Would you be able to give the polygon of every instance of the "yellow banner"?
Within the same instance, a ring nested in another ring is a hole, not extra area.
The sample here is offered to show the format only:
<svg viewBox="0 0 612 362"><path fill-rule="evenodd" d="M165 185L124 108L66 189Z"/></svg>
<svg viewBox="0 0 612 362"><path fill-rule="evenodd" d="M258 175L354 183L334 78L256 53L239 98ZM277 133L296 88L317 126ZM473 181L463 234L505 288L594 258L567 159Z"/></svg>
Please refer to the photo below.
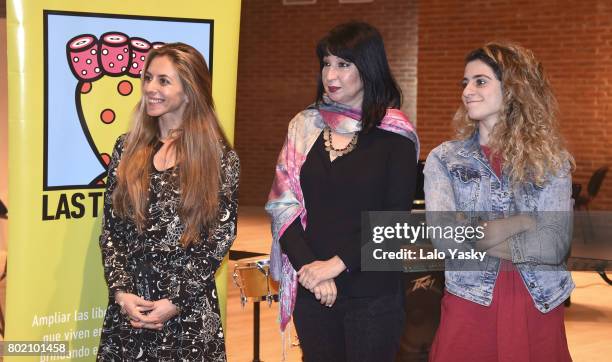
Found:
<svg viewBox="0 0 612 362"><path fill-rule="evenodd" d="M203 54L212 72L214 98L219 117L229 140L233 140L240 9L240 0L174 1L141 0L129 1L34 1L8 0L7 5L9 106L9 195L11 204L5 341L69 341L70 360L95 358L107 299L107 294L98 244L106 169L115 139L127 130L132 109L140 96L140 71L147 52L158 44L179 41L192 45ZM216 276L224 315L227 262ZM28 360L57 360L57 358L35 356ZM17 357L5 357L9 362Z"/></svg>

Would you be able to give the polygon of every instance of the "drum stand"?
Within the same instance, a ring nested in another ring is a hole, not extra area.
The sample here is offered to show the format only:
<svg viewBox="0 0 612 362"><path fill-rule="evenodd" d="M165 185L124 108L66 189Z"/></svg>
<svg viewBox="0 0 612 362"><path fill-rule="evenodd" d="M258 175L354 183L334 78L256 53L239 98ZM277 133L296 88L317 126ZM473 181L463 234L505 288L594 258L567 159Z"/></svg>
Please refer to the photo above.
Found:
<svg viewBox="0 0 612 362"><path fill-rule="evenodd" d="M253 304L253 362L264 362L260 360L260 302L266 301L270 304L272 300L267 297L261 297L261 299L254 299ZM276 302L278 302L278 297L279 296L275 295L271 298Z"/></svg>
<svg viewBox="0 0 612 362"><path fill-rule="evenodd" d="M253 362L261 362L260 357L260 301L254 301L253 306Z"/></svg>

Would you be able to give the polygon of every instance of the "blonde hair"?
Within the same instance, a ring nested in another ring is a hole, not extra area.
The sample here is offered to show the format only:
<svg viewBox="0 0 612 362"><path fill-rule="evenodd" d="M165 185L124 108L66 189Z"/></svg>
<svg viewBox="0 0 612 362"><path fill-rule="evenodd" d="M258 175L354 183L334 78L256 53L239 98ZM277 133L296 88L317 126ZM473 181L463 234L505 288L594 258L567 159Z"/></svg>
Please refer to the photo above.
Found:
<svg viewBox="0 0 612 362"><path fill-rule="evenodd" d="M557 174L569 163L573 168L574 164L573 158L566 149L558 128L558 104L542 65L536 59L531 51L516 44L492 42L469 53L465 60L466 64L476 60L482 61L492 69L501 84L503 99L498 121L489 135L489 146L494 154L500 155L505 169L514 183L532 182L539 186L545 183L550 174ZM471 137L478 128L478 121L470 118L463 103L456 113L454 119L458 138L465 139Z"/></svg>
<svg viewBox="0 0 612 362"><path fill-rule="evenodd" d="M179 216L185 226L180 242L185 248L197 241L203 228L211 226L217 217L221 174L220 160L223 150L222 142L226 142L220 128L213 104L210 73L203 57L197 50L188 45L180 43L172 43L150 51L145 64L142 79L152 60L158 57L167 57L172 63L180 79L188 101L185 107L181 129L172 145L176 150L176 163L179 167L181 203L179 209ZM135 109L132 127L126 139L126 144L117 173L117 187L112 195L114 209L123 217L130 217L141 232L147 218L149 174L152 170L152 160L160 131L157 117L151 117L146 113L144 93Z"/></svg>

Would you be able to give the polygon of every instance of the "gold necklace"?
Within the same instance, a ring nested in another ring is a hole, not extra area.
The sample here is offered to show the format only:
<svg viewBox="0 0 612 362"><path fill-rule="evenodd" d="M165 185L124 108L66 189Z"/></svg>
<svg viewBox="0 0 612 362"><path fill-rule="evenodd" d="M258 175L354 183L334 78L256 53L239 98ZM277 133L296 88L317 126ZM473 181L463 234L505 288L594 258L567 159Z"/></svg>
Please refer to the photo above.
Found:
<svg viewBox="0 0 612 362"><path fill-rule="evenodd" d="M349 143L345 147L341 149L337 149L333 147L332 137L332 133L330 127L326 126L323 131L323 133L325 144L325 150L330 153L333 158L342 156L347 154L351 152L355 147L357 143L358 139L358 132L355 132Z"/></svg>

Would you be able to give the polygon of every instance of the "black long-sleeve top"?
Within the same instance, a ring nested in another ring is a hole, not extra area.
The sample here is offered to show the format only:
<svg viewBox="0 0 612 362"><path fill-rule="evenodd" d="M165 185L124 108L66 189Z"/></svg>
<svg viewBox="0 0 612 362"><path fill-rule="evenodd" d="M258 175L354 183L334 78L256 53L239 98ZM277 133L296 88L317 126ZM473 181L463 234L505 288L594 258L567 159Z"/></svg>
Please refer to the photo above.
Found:
<svg viewBox="0 0 612 362"><path fill-rule="evenodd" d="M322 133L317 139L301 169L300 179L307 215L307 228L303 229L298 217L280 238L281 247L296 270L316 260L327 260L337 255L348 268L335 279L339 295L358 297L390 294L396 292L400 285L400 272L360 272L361 256L361 211L410 211L413 201L416 179L416 151L414 142L400 135L376 128L367 133L360 133L356 147L352 152L331 161L325 147ZM313 294L300 285L298 293L304 296Z"/></svg>

